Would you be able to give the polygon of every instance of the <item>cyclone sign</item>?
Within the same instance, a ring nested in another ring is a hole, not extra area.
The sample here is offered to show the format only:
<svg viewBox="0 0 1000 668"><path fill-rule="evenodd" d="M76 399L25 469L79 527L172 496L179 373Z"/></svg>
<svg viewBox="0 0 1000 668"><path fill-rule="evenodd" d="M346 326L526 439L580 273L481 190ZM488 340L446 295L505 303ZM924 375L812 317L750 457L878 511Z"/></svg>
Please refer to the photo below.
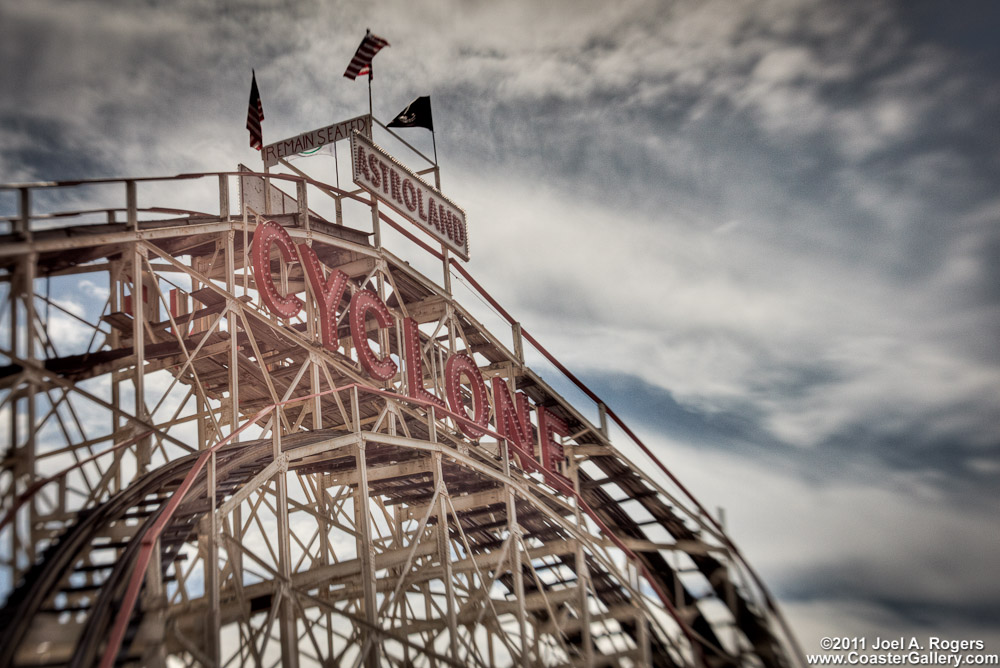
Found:
<svg viewBox="0 0 1000 668"><path fill-rule="evenodd" d="M396 359L405 364L406 390L409 396L468 418L458 423L459 429L473 442L485 435L492 417L496 432L508 440L511 454L523 469L544 470L550 483L569 494L573 488L561 471L565 455L560 439L570 435L568 425L546 407L533 404L522 390L511 394L506 383L499 376L491 376L492 406L486 378L468 353L452 353L444 366L444 398L433 394L424 387L425 372L421 358L418 325L412 318L394 314L375 292L359 288L349 291L350 279L343 271L324 266L308 243L296 244L283 227L274 221L267 221L257 226L253 236L251 259L254 278L262 303L270 313L285 319L297 317L305 303L293 293L283 294L273 280L271 265L272 247L276 247L286 263L302 263L319 318L322 344L327 350L347 354L338 337L337 323L345 314L350 327L351 341L360 365L374 381L391 381L399 372L399 365L387 352L377 354L370 345L367 323L369 315L373 315L379 329L402 328L404 350ZM532 427L529 415L533 408L536 415L540 440L541 461L535 460ZM345 312L341 305L349 295L349 305ZM465 398L471 398L471 415Z"/></svg>

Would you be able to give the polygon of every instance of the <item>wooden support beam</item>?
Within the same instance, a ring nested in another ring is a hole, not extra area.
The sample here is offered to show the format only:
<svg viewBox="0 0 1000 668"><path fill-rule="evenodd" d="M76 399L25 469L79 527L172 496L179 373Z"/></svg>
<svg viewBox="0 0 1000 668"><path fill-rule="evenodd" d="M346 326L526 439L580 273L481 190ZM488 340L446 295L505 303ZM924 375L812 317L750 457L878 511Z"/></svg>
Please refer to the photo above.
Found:
<svg viewBox="0 0 1000 668"><path fill-rule="evenodd" d="M420 301L406 304L407 311L410 317L420 324L439 321L446 314L446 301L444 297L437 295L433 295Z"/></svg>
<svg viewBox="0 0 1000 668"><path fill-rule="evenodd" d="M437 559L443 572L442 577L445 589L446 621L449 634L449 656L454 660L459 660L458 645L458 633L456 617L455 597L449 540L447 502L448 491L444 481L441 453L433 453L433 480L438 493L436 511L438 520L436 531Z"/></svg>
<svg viewBox="0 0 1000 668"><path fill-rule="evenodd" d="M414 461L370 467L367 473L369 483L396 478L404 478L420 474L432 474L432 467L430 459L422 458ZM336 485L353 486L358 484L360 473L355 470L336 473L326 473L323 477L323 484L328 487ZM319 461L326 461L333 457L342 457L342 454L333 454L324 459L317 459L313 458L298 462L291 467L294 468L315 463Z"/></svg>
<svg viewBox="0 0 1000 668"><path fill-rule="evenodd" d="M498 488L487 491L452 497L451 502L456 511L471 510L485 506L502 504L506 503L506 494L504 488ZM427 505L413 505L405 508L403 518L408 519L419 519L427 510Z"/></svg>
<svg viewBox="0 0 1000 668"><path fill-rule="evenodd" d="M360 575L363 594L362 605L362 613L367 625L362 632L363 643L362 652L365 668L378 668L380 662L379 657L378 636L373 632L378 624L378 611L376 601L376 583L375 550L372 538L369 505L366 454L366 444L360 440L355 447L356 457L356 468L359 473L358 483L354 496L354 507L356 534L356 549L360 562Z"/></svg>

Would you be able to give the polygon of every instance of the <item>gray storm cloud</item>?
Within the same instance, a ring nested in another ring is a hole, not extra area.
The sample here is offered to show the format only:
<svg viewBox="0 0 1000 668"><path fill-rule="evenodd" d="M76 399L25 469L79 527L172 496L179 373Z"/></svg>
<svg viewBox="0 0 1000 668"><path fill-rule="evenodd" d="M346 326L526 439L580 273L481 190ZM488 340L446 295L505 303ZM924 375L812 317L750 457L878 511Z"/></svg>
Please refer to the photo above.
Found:
<svg viewBox="0 0 1000 668"><path fill-rule="evenodd" d="M944 632L973 637L995 630L1000 611L996 483L1000 470L1000 304L999 83L995 74L997 11L981 4L943 7L926 3L791 2L441 3L422 9L399 3L111 3L6 3L0 10L0 177L3 181L224 170L255 159L243 128L251 67L255 67L266 113L265 142L365 112L367 89L340 76L366 26L392 43L376 60L375 114L385 120L416 95L432 95L445 191L468 212L473 257L469 268L548 348L595 383L619 413L636 421L661 454L710 506L727 506L733 533L791 611L808 652L822 633Z"/></svg>

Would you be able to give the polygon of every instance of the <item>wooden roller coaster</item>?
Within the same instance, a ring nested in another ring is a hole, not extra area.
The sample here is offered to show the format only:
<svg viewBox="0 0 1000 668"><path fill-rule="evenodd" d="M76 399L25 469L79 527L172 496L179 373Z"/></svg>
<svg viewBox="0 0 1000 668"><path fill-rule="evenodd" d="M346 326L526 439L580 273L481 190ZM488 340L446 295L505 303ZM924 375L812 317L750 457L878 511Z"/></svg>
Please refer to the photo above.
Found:
<svg viewBox="0 0 1000 668"><path fill-rule="evenodd" d="M617 416L531 337L448 253L421 239L364 190L348 191L296 174L242 172L2 186L0 205L10 211L0 240L2 443L0 551L0 666L183 665L385 666L512 665L755 666L781 668L803 665L793 639L765 587L717 523ZM457 278L505 319L501 330L488 328L455 298L452 281ZM215 212L140 207L139 189L151 197L219 202ZM444 269L441 285L384 247L390 231L401 247ZM526 356L556 370L549 383L526 364ZM584 398L575 405L561 395L572 391ZM239 207L229 205L238 182Z"/></svg>

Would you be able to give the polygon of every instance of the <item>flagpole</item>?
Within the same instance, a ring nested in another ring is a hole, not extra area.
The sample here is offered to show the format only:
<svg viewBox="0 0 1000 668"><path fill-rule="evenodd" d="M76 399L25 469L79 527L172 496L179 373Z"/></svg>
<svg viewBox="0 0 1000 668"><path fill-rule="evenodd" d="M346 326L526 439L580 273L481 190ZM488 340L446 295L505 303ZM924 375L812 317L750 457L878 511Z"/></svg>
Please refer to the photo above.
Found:
<svg viewBox="0 0 1000 668"><path fill-rule="evenodd" d="M371 200L373 233L374 239L374 244L377 249L381 249L381 236L378 209L378 202L376 198L372 196ZM369 117L374 120L372 104L372 99L371 84L373 76L373 63L369 61L368 68L368 86L369 108ZM381 293L381 275L379 275L380 281L380 295Z"/></svg>
<svg viewBox="0 0 1000 668"><path fill-rule="evenodd" d="M450 253L448 247L442 242L441 246L442 256L444 289L447 295L452 295L452 286L450 268ZM432 137L432 142L434 157L434 168L435 186L440 193L441 190L440 175L436 145L436 135L434 129L431 127Z"/></svg>
<svg viewBox="0 0 1000 668"><path fill-rule="evenodd" d="M369 110L369 115L373 117L372 93L372 89L371 84L373 76L373 64L369 64L368 81L368 88Z"/></svg>
<svg viewBox="0 0 1000 668"><path fill-rule="evenodd" d="M432 139L434 158L434 165L435 181L437 189L440 191L440 179L439 172L438 159L436 147L436 137L435 132L432 128Z"/></svg>

